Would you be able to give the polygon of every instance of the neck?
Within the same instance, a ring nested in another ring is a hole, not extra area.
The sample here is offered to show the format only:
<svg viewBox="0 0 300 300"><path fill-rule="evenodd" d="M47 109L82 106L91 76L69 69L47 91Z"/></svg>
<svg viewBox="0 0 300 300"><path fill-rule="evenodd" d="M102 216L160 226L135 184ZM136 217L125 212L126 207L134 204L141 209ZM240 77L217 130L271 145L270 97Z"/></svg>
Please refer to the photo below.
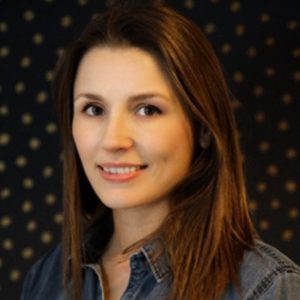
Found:
<svg viewBox="0 0 300 300"><path fill-rule="evenodd" d="M114 232L107 249L107 255L112 256L120 256L123 251L130 246L146 237L158 229L167 215L169 210L169 206L164 201L160 205L159 209L157 209L157 203L155 209L150 208L152 207L140 208L118 209L113 210Z"/></svg>

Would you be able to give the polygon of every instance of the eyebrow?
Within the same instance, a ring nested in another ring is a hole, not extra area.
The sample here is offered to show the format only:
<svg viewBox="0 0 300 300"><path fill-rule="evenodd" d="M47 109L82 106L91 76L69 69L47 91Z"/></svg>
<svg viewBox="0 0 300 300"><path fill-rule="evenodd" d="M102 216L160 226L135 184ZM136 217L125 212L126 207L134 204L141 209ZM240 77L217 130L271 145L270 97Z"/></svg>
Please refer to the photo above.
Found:
<svg viewBox="0 0 300 300"><path fill-rule="evenodd" d="M133 95L128 98L129 100L134 102L139 101L141 101L153 98L158 98L156 97L162 98L168 101L170 101L170 98L167 97L162 94L158 93L143 93L139 94ZM100 101L105 101L105 98L98 94L88 93L79 93L74 99L75 103L80 97L86 98L91 100Z"/></svg>
<svg viewBox="0 0 300 300"><path fill-rule="evenodd" d="M105 99L101 96L96 94L88 93L82 93L78 94L74 99L74 103L75 102L80 98L86 98L92 100L102 101Z"/></svg>

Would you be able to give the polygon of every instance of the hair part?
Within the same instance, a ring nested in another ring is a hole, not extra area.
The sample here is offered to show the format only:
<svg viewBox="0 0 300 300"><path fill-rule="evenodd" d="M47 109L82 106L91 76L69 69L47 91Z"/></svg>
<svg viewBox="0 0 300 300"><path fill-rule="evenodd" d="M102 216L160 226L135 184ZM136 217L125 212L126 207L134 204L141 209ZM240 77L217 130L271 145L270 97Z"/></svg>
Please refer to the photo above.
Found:
<svg viewBox="0 0 300 300"><path fill-rule="evenodd" d="M108 209L101 203L91 187L83 171L72 137L73 97L73 87L77 69L82 58L92 47L137 47L151 54L156 60L169 81L192 125L194 133L194 158L189 175L170 192L171 211L164 223L151 237L161 237L165 242L165 249L169 257L171 269L173 273L173 282L170 299L219 299L229 283L235 283L238 287L238 270L245 250L253 247L255 234L247 206L244 177L235 121L230 103L230 94L219 62L212 47L204 35L196 25L165 5L158 4L145 6L114 5L105 13L98 16L92 20L78 40L66 49L57 67L54 83L54 96L57 101L58 116L62 131L64 155L64 217L63 236L65 285L72 283L75 299L81 299L81 264L86 260L82 247L85 230L98 219L102 217ZM201 146L201 133L204 129L209 135L209 142L206 147Z"/></svg>

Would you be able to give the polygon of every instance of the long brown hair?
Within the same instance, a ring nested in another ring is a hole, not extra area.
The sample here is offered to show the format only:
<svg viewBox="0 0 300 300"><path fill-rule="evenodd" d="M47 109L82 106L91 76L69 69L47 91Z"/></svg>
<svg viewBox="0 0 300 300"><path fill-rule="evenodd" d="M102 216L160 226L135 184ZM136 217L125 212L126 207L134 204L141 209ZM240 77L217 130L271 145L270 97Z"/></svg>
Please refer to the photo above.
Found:
<svg viewBox="0 0 300 300"><path fill-rule="evenodd" d="M173 282L170 298L194 300L205 299L219 299L230 282L238 285L238 271L245 249L253 248L255 232L248 212L243 171L236 127L230 102L231 97L220 65L211 45L197 26L167 6L152 2L152 4L142 5L114 5L104 13L93 18L78 40L65 49L57 68L54 83L54 95L57 101L58 115L62 131L64 155L64 216L63 237L65 284L72 284L75 290L74 296L79 299L81 294L81 265L84 260L84 254L81 247L86 228L97 219L101 218L107 209L94 193L84 173L73 141L71 128L73 111L73 87L78 65L84 54L94 46L125 47L138 47L148 52L156 59L172 86L193 127L194 135L194 159L188 176L170 192L171 206L170 213L163 224L154 234L163 237L173 276ZM206 145L203 147L203 132L206 133Z"/></svg>

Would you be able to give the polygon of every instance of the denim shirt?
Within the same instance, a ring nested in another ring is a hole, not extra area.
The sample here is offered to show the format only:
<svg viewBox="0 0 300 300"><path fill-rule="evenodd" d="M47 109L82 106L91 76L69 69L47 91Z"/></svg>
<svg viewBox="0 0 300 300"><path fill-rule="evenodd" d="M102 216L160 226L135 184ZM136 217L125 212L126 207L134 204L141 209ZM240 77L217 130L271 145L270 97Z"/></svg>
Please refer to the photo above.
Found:
<svg viewBox="0 0 300 300"><path fill-rule="evenodd" d="M284 255L276 249L269 245L261 241L257 241L254 249L250 251L246 251L240 269L240 280L243 294L239 294L233 285L227 288L221 300L235 300L239 299L256 300L295 300L300 299L300 268ZM139 300L143 299L154 300L162 300L166 299L171 287L172 281L171 271L168 265L166 255L162 254L154 259L154 252L156 241L151 241L130 257L130 264L131 272L129 282L121 300ZM59 245L37 262L31 269L27 275L24 282L21 300L42 300L46 299L55 300L67 299L62 285L61 248ZM83 300L104 300L100 266L95 263L82 265L83 275Z"/></svg>

